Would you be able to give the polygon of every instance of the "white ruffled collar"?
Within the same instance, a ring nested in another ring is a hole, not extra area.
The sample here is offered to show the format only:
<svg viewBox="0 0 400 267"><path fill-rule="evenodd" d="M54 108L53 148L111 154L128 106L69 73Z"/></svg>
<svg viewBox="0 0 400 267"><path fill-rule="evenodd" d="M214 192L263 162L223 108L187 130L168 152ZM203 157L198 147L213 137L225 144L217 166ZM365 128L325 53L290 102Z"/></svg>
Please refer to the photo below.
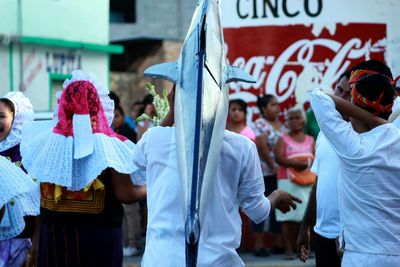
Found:
<svg viewBox="0 0 400 267"><path fill-rule="evenodd" d="M6 138L6 139L0 142L0 152L2 152L7 150L21 143L21 134L20 130L17 134L17 130L12 130Z"/></svg>

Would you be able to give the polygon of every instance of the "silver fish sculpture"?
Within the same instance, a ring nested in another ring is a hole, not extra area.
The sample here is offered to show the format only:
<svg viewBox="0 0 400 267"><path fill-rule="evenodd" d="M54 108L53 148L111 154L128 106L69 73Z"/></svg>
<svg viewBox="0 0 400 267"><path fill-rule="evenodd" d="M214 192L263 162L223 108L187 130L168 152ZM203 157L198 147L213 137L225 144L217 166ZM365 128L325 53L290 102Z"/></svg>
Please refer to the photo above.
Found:
<svg viewBox="0 0 400 267"><path fill-rule="evenodd" d="M175 100L175 122L179 173L182 180L183 204L185 224L186 258L186 266L197 266L197 254L201 228L208 203L207 194L212 186L222 146L227 117L229 98L226 83L239 81L253 83L257 82L249 74L238 68L228 65L225 56L223 30L221 25L220 6L220 0L203 0L198 3L193 16L190 27L184 42L177 62L163 63L145 69L144 76L167 79L176 85Z"/></svg>

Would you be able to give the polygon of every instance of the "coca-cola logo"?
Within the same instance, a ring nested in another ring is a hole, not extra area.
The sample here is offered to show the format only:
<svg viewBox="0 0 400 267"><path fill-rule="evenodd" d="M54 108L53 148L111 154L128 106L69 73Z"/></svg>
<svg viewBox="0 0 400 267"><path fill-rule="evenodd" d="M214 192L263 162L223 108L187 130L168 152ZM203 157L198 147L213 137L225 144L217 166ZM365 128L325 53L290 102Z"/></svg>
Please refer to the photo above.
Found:
<svg viewBox="0 0 400 267"><path fill-rule="evenodd" d="M250 117L257 117L258 109L254 107L258 95L271 94L277 96L283 111L297 104L304 104L307 100L307 90L314 87L323 87L327 92L331 91L340 74L350 67L362 61L373 58L383 60L386 44L386 25L380 24L349 24L347 25L336 25L333 32L323 31L317 36L313 36L313 26L296 25L288 26L272 26L237 28L228 28L224 30L227 57L231 64L242 68L248 72L258 81L254 84L238 83L229 84L231 98L241 98L248 102L250 107Z"/></svg>

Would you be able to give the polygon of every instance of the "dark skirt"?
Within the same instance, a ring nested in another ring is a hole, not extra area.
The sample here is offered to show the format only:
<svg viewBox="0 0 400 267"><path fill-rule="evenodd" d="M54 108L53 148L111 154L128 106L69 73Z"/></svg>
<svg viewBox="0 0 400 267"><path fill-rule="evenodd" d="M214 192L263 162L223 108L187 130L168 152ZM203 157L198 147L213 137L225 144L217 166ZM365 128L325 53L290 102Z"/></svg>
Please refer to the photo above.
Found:
<svg viewBox="0 0 400 267"><path fill-rule="evenodd" d="M121 267L123 263L122 248L122 231L121 227L98 226L72 226L57 224L46 224L42 223L41 226L39 250L38 266L43 267Z"/></svg>

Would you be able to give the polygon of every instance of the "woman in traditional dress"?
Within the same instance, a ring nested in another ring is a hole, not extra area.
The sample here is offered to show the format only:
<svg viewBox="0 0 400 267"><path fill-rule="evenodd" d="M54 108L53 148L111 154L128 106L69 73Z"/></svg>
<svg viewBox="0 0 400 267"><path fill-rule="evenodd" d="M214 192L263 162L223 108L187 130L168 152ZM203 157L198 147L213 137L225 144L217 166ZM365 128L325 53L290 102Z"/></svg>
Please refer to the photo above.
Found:
<svg viewBox="0 0 400 267"><path fill-rule="evenodd" d="M30 174L37 178L41 184L41 227L38 266L122 266L122 226L123 209L121 203L131 203L145 197L145 188L132 185L130 174L137 170L133 163L134 144L126 138L115 133L110 127L113 115L113 103L108 96L109 91L98 83L93 76L84 74L80 71L73 71L71 79L64 82L64 89L60 97L57 117L51 122L34 123L26 128L21 148L24 165Z"/></svg>

